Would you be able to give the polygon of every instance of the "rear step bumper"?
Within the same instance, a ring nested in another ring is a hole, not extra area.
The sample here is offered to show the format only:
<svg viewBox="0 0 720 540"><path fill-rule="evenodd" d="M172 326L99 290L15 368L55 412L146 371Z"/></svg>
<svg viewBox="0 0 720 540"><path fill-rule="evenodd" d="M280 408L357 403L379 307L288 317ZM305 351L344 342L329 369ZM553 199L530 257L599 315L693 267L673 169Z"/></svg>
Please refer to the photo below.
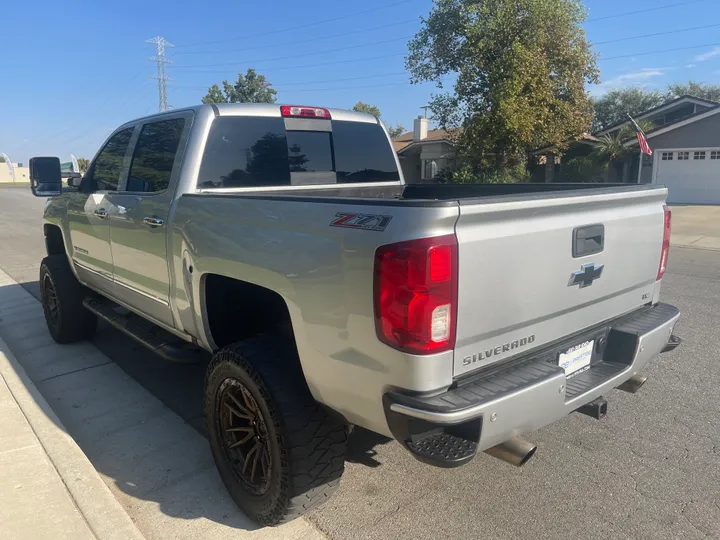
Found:
<svg viewBox="0 0 720 540"><path fill-rule="evenodd" d="M556 421L590 403L634 376L658 353L674 349L681 341L671 333L681 313L674 306L660 303L652 307L619 319L603 329L607 344L587 370L567 378L563 369L557 365L557 346L537 351L484 375L472 374L444 393L428 397L405 394L399 391L385 393L383 399L388 425L395 438L418 459L429 464L445 467L455 467L470 461L478 451L486 450L519 435L538 429ZM567 346L598 337L596 329L587 334L573 337Z"/></svg>

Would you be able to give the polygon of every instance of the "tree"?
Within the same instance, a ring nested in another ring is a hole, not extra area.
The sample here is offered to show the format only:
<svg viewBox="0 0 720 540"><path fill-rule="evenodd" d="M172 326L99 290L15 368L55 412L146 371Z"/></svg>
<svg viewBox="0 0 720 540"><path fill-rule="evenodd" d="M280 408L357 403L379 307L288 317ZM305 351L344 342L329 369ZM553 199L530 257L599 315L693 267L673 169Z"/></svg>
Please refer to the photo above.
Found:
<svg viewBox="0 0 720 540"><path fill-rule="evenodd" d="M595 114L593 125L593 131L597 131L620 122L626 121L628 113L634 116L662 104L667 100L667 96L658 91L651 91L640 88L633 87L613 90L592 102Z"/></svg>
<svg viewBox="0 0 720 540"><path fill-rule="evenodd" d="M584 85L598 82L596 55L592 52L581 25L587 15L579 0L435 0L434 7L421 29L409 43L410 52L405 61L413 83L433 81L442 89L444 76L458 73L452 91L434 95L430 103L435 119L443 128L460 126L464 128L457 145L461 155L474 162L484 163L491 157L496 169L524 160L528 149L546 144L566 149L568 141L591 129L592 107Z"/></svg>
<svg viewBox="0 0 720 540"><path fill-rule="evenodd" d="M381 114L380 110L376 105L372 105L359 101L353 106L352 110L359 112L367 113L375 116L380 118Z"/></svg>
<svg viewBox="0 0 720 540"><path fill-rule="evenodd" d="M391 138L395 138L400 136L401 135L405 132L405 128L401 125L399 124L395 126L390 125L386 125L386 127Z"/></svg>
<svg viewBox="0 0 720 540"><path fill-rule="evenodd" d="M695 81L688 81L688 83L675 83L668 85L668 91L667 98L672 99L684 95L689 95L694 97L716 101L720 101L720 85L712 85L703 83L699 83Z"/></svg>
<svg viewBox="0 0 720 540"><path fill-rule="evenodd" d="M359 101L353 106L352 110L366 113L371 114L378 117L382 116L380 110L378 106L365 103L361 101ZM400 124L393 126L387 123L386 127L391 138L397 137L405 132L405 128Z"/></svg>
<svg viewBox="0 0 720 540"><path fill-rule="evenodd" d="M598 141L593 150L594 155L602 162L609 162L619 158L626 152L626 148L623 145L623 140L617 135L603 134L598 139Z"/></svg>
<svg viewBox="0 0 720 540"><path fill-rule="evenodd" d="M202 98L202 103L275 103L277 91L272 88L272 84L267 81L264 75L260 75L253 68L249 68L245 75L239 73L236 83L232 85L226 80L222 82L222 91L216 83L210 87L206 96Z"/></svg>
<svg viewBox="0 0 720 540"><path fill-rule="evenodd" d="M89 160L85 158L81 157L79 157L78 159L77 157L78 166L81 173L82 173L86 172L89 166Z"/></svg>

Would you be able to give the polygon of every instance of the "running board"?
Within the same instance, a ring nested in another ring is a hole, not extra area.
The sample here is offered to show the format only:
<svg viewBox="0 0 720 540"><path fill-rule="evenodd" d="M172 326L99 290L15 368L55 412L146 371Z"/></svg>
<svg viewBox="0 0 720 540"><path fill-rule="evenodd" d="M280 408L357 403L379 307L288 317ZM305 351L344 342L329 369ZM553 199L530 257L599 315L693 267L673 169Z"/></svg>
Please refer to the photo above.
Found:
<svg viewBox="0 0 720 540"><path fill-rule="evenodd" d="M199 362L206 358L205 350L174 336L139 316L131 312L124 314L118 312L115 304L96 297L86 297L83 301L84 307L100 318L137 341L166 360L173 362L187 364ZM175 339L166 339L163 334L170 336Z"/></svg>

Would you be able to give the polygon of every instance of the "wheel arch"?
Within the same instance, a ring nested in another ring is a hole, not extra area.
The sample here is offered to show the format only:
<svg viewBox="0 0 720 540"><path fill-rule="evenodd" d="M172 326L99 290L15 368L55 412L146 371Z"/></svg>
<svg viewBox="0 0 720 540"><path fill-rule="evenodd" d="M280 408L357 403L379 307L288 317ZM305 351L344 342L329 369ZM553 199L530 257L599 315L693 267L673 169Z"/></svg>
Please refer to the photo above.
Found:
<svg viewBox="0 0 720 540"><path fill-rule="evenodd" d="M201 279L200 286L202 321L208 343L214 351L242 339L267 332L276 331L288 332L294 336L294 327L290 304L281 294L264 286L218 273L204 273Z"/></svg>
<svg viewBox="0 0 720 540"><path fill-rule="evenodd" d="M43 228L46 250L47 255L55 255L64 254L66 255L70 252L67 248L62 230L59 226L51 223L44 223Z"/></svg>

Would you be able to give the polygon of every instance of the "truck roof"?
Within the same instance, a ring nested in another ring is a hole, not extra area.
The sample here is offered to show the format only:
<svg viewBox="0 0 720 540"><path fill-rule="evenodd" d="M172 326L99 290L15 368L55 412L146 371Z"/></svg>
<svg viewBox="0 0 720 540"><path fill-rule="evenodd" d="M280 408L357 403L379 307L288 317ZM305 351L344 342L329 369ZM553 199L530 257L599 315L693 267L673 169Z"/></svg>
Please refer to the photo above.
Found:
<svg viewBox="0 0 720 540"><path fill-rule="evenodd" d="M276 103L272 104L264 103L219 103L217 104L200 104L193 106L176 109L136 118L125 122L119 129L126 125L137 123L138 121L154 119L184 111L192 110L196 112L204 108L212 108L216 117L221 116L250 116L281 117L281 105L296 105L294 104L284 104ZM330 113L332 120L349 121L371 123L378 123L379 119L371 114L344 109L330 108L325 107ZM303 105L303 107L316 107L311 105Z"/></svg>

